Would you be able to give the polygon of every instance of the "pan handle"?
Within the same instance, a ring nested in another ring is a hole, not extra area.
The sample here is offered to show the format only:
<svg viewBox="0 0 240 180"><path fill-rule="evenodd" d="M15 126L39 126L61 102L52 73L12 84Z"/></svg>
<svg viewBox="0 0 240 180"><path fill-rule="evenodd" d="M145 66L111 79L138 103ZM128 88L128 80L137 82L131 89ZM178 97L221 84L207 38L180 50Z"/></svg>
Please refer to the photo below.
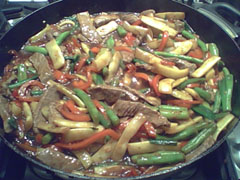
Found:
<svg viewBox="0 0 240 180"><path fill-rule="evenodd" d="M218 3L208 4L198 4L195 6L193 5L195 9L196 9L201 13L208 17L209 18L221 27L232 39L236 39L239 38L240 34L240 27L237 26L237 24L233 24L236 22L231 22L222 15L224 14L230 16L231 13L231 20L234 15L237 18L235 19L240 19L240 11L231 5L227 3L221 2L216 2Z"/></svg>

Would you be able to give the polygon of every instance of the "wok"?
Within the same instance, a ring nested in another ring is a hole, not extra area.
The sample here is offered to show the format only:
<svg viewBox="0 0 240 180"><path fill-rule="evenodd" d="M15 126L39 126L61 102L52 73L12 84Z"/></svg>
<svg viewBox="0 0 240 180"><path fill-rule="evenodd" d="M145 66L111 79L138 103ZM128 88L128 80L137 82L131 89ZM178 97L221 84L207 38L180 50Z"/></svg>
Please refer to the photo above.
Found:
<svg viewBox="0 0 240 180"><path fill-rule="evenodd" d="M240 50L233 38L232 38L212 20L190 7L183 4L167 0L114 0L62 0L54 3L46 7L42 8L31 14L13 27L12 29L8 31L0 41L0 58L1 62L0 67L0 72L3 72L4 67L11 61L11 55L7 54L8 50L13 49L19 50L23 44L27 41L27 39L45 27L45 23L52 24L50 23L55 23L64 17L83 11L88 11L91 13L95 13L105 11L139 12L148 9L154 9L158 12L163 11L184 11L186 14L186 20L191 26L200 36L203 41L208 42L212 42L217 43L222 59L234 75L235 79L234 100L234 111L236 116L239 117L237 109L240 102L240 89L237 85L240 78L240 72L238 68L240 64ZM207 155L217 149L225 140L228 134L236 127L237 121L234 121L228 128L225 133L220 136L218 141L209 149L197 157L185 163L182 163L170 169L158 172L152 174L128 178L129 179L141 179L145 178L158 179L163 179L179 171ZM31 162L56 174L67 179L94 179L91 177L87 177L64 172L47 166L36 160L25 153L24 153L11 144L6 135L4 135L2 127L0 129L0 135L5 144L12 149L18 154ZM103 179L101 178L93 178L96 179Z"/></svg>

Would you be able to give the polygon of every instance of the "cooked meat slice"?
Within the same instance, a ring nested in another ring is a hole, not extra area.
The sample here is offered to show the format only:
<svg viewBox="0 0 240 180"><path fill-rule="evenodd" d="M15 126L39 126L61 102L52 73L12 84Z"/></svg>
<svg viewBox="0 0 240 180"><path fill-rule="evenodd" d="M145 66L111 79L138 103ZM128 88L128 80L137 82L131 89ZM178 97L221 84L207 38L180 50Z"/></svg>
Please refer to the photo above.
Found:
<svg viewBox="0 0 240 180"><path fill-rule="evenodd" d="M104 100L111 104L116 102L119 99L129 100L134 101L138 101L139 98L135 95L128 91L119 87L115 87L107 85L97 85L99 86L95 86L88 89L89 93L93 99L102 100Z"/></svg>
<svg viewBox="0 0 240 180"><path fill-rule="evenodd" d="M122 86L122 88L133 94L138 97L140 98L138 99L140 99L147 102L147 103L151 104L155 106L157 106L161 105L161 103L157 103L155 100L151 100L151 99L146 97L143 93L140 92L135 89L132 88L128 86Z"/></svg>
<svg viewBox="0 0 240 180"><path fill-rule="evenodd" d="M41 82L45 83L49 80L54 78L53 77L50 66L49 67L48 61L44 55L39 53L35 53L31 56L30 56L29 60L30 60L37 71L39 75L39 80L40 78Z"/></svg>
<svg viewBox="0 0 240 180"><path fill-rule="evenodd" d="M95 26L93 24L92 19L91 21L90 16L88 12L81 12L83 13L78 13L77 16L78 22L79 22L82 34L90 41L93 43L100 43L102 41L101 37L96 30Z"/></svg>
<svg viewBox="0 0 240 180"><path fill-rule="evenodd" d="M51 86L46 90L40 100L36 109L33 113L33 129L35 132L39 132L38 131L37 127L38 123L42 122L46 122L46 120L42 114L41 109L45 106L49 106L50 103L55 101L60 100L60 96L58 92L57 93L57 88L55 86Z"/></svg>
<svg viewBox="0 0 240 180"><path fill-rule="evenodd" d="M53 168L54 168L67 172L71 172L74 170L76 170L82 167L81 162L77 159L73 157L69 156L66 155L58 151L53 148L39 148L36 154L36 158L45 164Z"/></svg>
<svg viewBox="0 0 240 180"><path fill-rule="evenodd" d="M135 102L122 100L118 100L114 105L113 108L115 112L116 112L118 116L123 117L128 116L132 117L138 113L139 112L140 112L145 115L148 120L153 123L156 127L161 126L168 126L170 125L169 121L158 112L153 110L147 106L139 102Z"/></svg>
<svg viewBox="0 0 240 180"><path fill-rule="evenodd" d="M188 62L189 61L179 59L177 58L162 58L167 60L170 61L175 62L177 66L181 69L189 68L189 72L190 74L195 71L196 67L197 68L196 64Z"/></svg>
<svg viewBox="0 0 240 180"><path fill-rule="evenodd" d="M115 14L103 14L99 15L94 18L94 22L97 28L98 27L108 23L109 22L113 20L115 20L119 18L119 16Z"/></svg>
<svg viewBox="0 0 240 180"><path fill-rule="evenodd" d="M133 60L135 56L134 53L125 51L121 51L122 59L124 61L128 63L129 63Z"/></svg>
<svg viewBox="0 0 240 180"><path fill-rule="evenodd" d="M121 16L121 20L129 22L131 24L135 22L140 19L137 15L133 14L124 14L122 15Z"/></svg>
<svg viewBox="0 0 240 180"><path fill-rule="evenodd" d="M190 153L186 155L186 161L188 161L198 156L204 152L212 146L215 142L214 138L212 137L214 136L209 136L200 146Z"/></svg>
<svg viewBox="0 0 240 180"><path fill-rule="evenodd" d="M8 120L10 117L8 106L8 102L7 99L6 99L2 96L0 94L0 115L3 121L4 132L9 133L13 130L12 129L8 123Z"/></svg>
<svg viewBox="0 0 240 180"><path fill-rule="evenodd" d="M54 120L56 120L56 118L60 118L63 119L63 117L59 111L58 112L57 107L61 106L62 105L58 102L60 101L54 101L56 102L51 102L49 105L49 110L48 119L49 123L53 123Z"/></svg>

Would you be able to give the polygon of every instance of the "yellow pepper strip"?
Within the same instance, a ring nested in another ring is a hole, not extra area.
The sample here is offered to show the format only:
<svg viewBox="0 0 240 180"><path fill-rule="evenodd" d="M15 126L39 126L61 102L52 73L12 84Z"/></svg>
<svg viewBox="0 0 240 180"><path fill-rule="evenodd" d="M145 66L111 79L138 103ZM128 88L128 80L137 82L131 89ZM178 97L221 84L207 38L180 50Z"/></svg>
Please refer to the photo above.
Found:
<svg viewBox="0 0 240 180"><path fill-rule="evenodd" d="M188 76L185 77L181 78L180 78L174 81L172 85L173 88L178 86L179 85L183 82L187 80L188 78Z"/></svg>
<svg viewBox="0 0 240 180"><path fill-rule="evenodd" d="M136 35L138 36L139 35L143 37L147 34L148 30L148 29L141 26L134 25L130 25L127 21L124 21L122 25L124 29L125 29L130 32L131 32Z"/></svg>
<svg viewBox="0 0 240 180"><path fill-rule="evenodd" d="M175 42L174 45L176 48L173 50L169 52L175 54L180 55L184 55L192 48L193 44L194 43L190 40L186 40L186 41L179 42Z"/></svg>
<svg viewBox="0 0 240 180"><path fill-rule="evenodd" d="M92 159L89 153L87 153L89 152L83 149L79 150L73 151L72 152L81 162L85 169L87 169L91 166L92 162Z"/></svg>
<svg viewBox="0 0 240 180"><path fill-rule="evenodd" d="M195 90L191 88L185 88L184 90L191 95L194 99L203 101L203 100Z"/></svg>
<svg viewBox="0 0 240 180"><path fill-rule="evenodd" d="M88 54L90 49L87 44L86 44L82 42L81 41L81 46L83 50L86 54Z"/></svg>
<svg viewBox="0 0 240 180"><path fill-rule="evenodd" d="M53 39L47 43L46 42L46 46L45 46L53 63L54 70L55 69L59 69L64 66L65 62L65 60L63 56L63 54L55 39Z"/></svg>
<svg viewBox="0 0 240 180"><path fill-rule="evenodd" d="M160 93L165 94L172 94L172 84L175 80L170 78L167 78L160 80L158 85L158 89Z"/></svg>
<svg viewBox="0 0 240 180"><path fill-rule="evenodd" d="M183 90L179 91L181 90L174 89L172 92L172 96L178 98L178 99L187 100L192 100L192 96L185 91Z"/></svg>
<svg viewBox="0 0 240 180"><path fill-rule="evenodd" d="M100 36L104 36L114 31L118 28L118 24L114 21L110 21L110 22L97 28L96 30Z"/></svg>
<svg viewBox="0 0 240 180"><path fill-rule="evenodd" d="M148 52L142 50L138 48L136 48L135 55L136 58L141 60L149 64L161 63L162 59Z"/></svg>
<svg viewBox="0 0 240 180"><path fill-rule="evenodd" d="M192 77L199 78L206 74L221 58L218 56L213 56L204 61L204 63L197 69L191 74Z"/></svg>
<svg viewBox="0 0 240 180"><path fill-rule="evenodd" d="M165 131L166 134L175 134L182 131L188 127L193 125L203 120L202 116L198 116L193 119L190 119L187 121L181 124L176 127L174 127L166 128Z"/></svg>
<svg viewBox="0 0 240 180"><path fill-rule="evenodd" d="M152 27L162 31L162 32L164 31L168 31L169 35L169 36L174 37L176 36L178 32L174 29L170 27L164 23L153 17L143 16L141 16L141 21L146 24Z"/></svg>
<svg viewBox="0 0 240 180"><path fill-rule="evenodd" d="M210 80L210 79L215 77L215 70L213 68L207 72L205 76L206 81Z"/></svg>
<svg viewBox="0 0 240 180"><path fill-rule="evenodd" d="M85 139L93 135L98 132L100 132L104 130L104 127L100 125L95 128L77 128L71 129L67 132L63 134L63 138L62 136L64 142L67 143L68 143L81 140Z"/></svg>
<svg viewBox="0 0 240 180"><path fill-rule="evenodd" d="M57 126L61 127L76 128L96 128L100 125L97 125L92 122L79 122L68 120L61 118L55 118L57 119L53 120L53 123Z"/></svg>
<svg viewBox="0 0 240 180"><path fill-rule="evenodd" d="M65 19L61 21L58 25L58 27L65 26L63 25L72 24L70 25L75 26L75 22L72 22L74 21L67 19Z"/></svg>
<svg viewBox="0 0 240 180"><path fill-rule="evenodd" d="M165 18L169 19L172 19L181 20L185 18L185 13L183 12L164 12L160 13L156 13L155 16L160 18L167 19Z"/></svg>
<svg viewBox="0 0 240 180"><path fill-rule="evenodd" d="M178 143L176 146L170 145L162 145L152 144L148 141L144 141L140 142L128 143L128 152L130 155L141 154L154 152L162 150L163 151L177 151L181 149L180 145Z"/></svg>
<svg viewBox="0 0 240 180"><path fill-rule="evenodd" d="M115 52L112 58L110 64L109 62L108 73L106 80L111 80L111 78L113 78L117 72L117 71L119 67L120 61L122 57L121 53L119 51L115 51Z"/></svg>
<svg viewBox="0 0 240 180"><path fill-rule="evenodd" d="M27 102L23 102L23 111L26 119L25 120L25 125L24 125L26 133L28 131L32 128L33 122L33 118L30 106L29 105Z"/></svg>
<svg viewBox="0 0 240 180"><path fill-rule="evenodd" d="M31 40L29 41L34 42L42 38L45 34L45 33L51 29L51 28L47 23L46 27L36 34L29 39Z"/></svg>
<svg viewBox="0 0 240 180"><path fill-rule="evenodd" d="M112 57L112 55L109 49L107 48L101 48L100 52L97 55L94 61L93 62L98 71L102 70L105 67L109 64Z"/></svg>
<svg viewBox="0 0 240 180"><path fill-rule="evenodd" d="M53 85L56 86L57 90L59 91L71 99L75 101L76 104L80 107L85 107L85 104L80 100L82 99L80 99L76 96L74 92L62 85L51 80L49 80L48 83L49 84L53 86Z"/></svg>
<svg viewBox="0 0 240 180"><path fill-rule="evenodd" d="M235 116L231 114L228 114L225 116L217 122L217 129L213 136L214 140L217 140L218 135L220 134L222 130L226 128L229 123L233 121L232 120L236 117Z"/></svg>
<svg viewBox="0 0 240 180"><path fill-rule="evenodd" d="M43 122L39 123L38 122L37 128L44 131L52 133L61 134L63 134L69 131L69 128L67 127L56 127L52 124L42 123Z"/></svg>
<svg viewBox="0 0 240 180"><path fill-rule="evenodd" d="M117 142L117 141L112 139L109 141L98 150L92 157L92 161L95 163L100 163L110 158Z"/></svg>
<svg viewBox="0 0 240 180"><path fill-rule="evenodd" d="M128 143L130 140L135 134L142 125L146 120L146 117L141 113L137 113L129 123L128 125L124 130L112 154L111 158L116 161L121 160L125 153L127 149Z"/></svg>

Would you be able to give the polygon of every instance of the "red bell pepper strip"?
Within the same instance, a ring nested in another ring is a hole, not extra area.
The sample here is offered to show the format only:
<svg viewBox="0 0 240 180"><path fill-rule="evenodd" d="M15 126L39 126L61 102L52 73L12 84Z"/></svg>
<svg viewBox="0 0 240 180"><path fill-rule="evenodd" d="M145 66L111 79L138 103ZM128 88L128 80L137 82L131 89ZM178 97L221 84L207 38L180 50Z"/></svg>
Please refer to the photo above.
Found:
<svg viewBox="0 0 240 180"><path fill-rule="evenodd" d="M158 51L163 51L163 50L165 47L167 43L169 36L168 31L164 31L163 33L161 42L159 46Z"/></svg>
<svg viewBox="0 0 240 180"><path fill-rule="evenodd" d="M126 51L132 53L133 53L133 50L130 48L126 46L116 46L114 49L117 51Z"/></svg>
<svg viewBox="0 0 240 180"><path fill-rule="evenodd" d="M62 71L56 70L55 70L53 74L53 75L55 78L55 80L56 78L58 82L62 83L66 83L68 80L65 76L65 75Z"/></svg>
<svg viewBox="0 0 240 180"><path fill-rule="evenodd" d="M198 100L181 100L176 99L172 100L167 100L166 103L169 104L178 106L183 107L191 108L193 106L191 105L198 104L202 104L202 101Z"/></svg>
<svg viewBox="0 0 240 180"><path fill-rule="evenodd" d="M170 61L162 60L161 59L161 63L162 65L171 66L175 66L175 63Z"/></svg>
<svg viewBox="0 0 240 180"><path fill-rule="evenodd" d="M42 144L42 140L43 134L39 133L35 136L35 140L38 144Z"/></svg>
<svg viewBox="0 0 240 180"><path fill-rule="evenodd" d="M89 88L91 86L92 82L92 77L91 72L88 68L87 70L87 77L88 81L86 82L81 81L83 80L77 81L73 81L72 85L76 88L82 89L83 90L87 90L87 88Z"/></svg>
<svg viewBox="0 0 240 180"><path fill-rule="evenodd" d="M162 76L158 74L159 75L154 76L154 77L152 81L152 86L154 90L154 91L158 97L159 96L161 95L161 94L158 89L158 85L159 81L162 77Z"/></svg>
<svg viewBox="0 0 240 180"><path fill-rule="evenodd" d="M195 48L195 49L190 51L188 54L188 56L194 57L195 58L202 59L203 57L203 53L201 49L199 48Z"/></svg>
<svg viewBox="0 0 240 180"><path fill-rule="evenodd" d="M136 39L131 32L128 32L124 38L124 40L128 46L133 46L134 42L135 38Z"/></svg>
<svg viewBox="0 0 240 180"><path fill-rule="evenodd" d="M74 114L81 114L82 112L78 109L73 100L68 100L68 102L67 100L65 104L68 109Z"/></svg>
<svg viewBox="0 0 240 180"><path fill-rule="evenodd" d="M111 129L106 129L102 131L95 134L88 138L84 139L84 140L79 142L66 144L62 143L56 143L55 146L57 146L57 147L66 149L71 150L76 150L80 149L85 148L90 145L97 141L98 140L104 138L104 137L109 135L110 136L114 139L116 140L119 139L120 135Z"/></svg>
<svg viewBox="0 0 240 180"><path fill-rule="evenodd" d="M72 37L72 39L71 39L73 43L73 44L76 48L80 48L81 46L76 38Z"/></svg>
<svg viewBox="0 0 240 180"><path fill-rule="evenodd" d="M17 146L22 149L26 151L31 151L35 153L37 152L37 148L31 146L29 143L25 142L26 143L16 143Z"/></svg>
<svg viewBox="0 0 240 180"><path fill-rule="evenodd" d="M149 85L152 86L152 80L149 76L148 74L140 72L136 72L134 75L135 77L143 79L149 82Z"/></svg>
<svg viewBox="0 0 240 180"><path fill-rule="evenodd" d="M138 25L142 24L142 23L141 19L139 19L135 21L132 25Z"/></svg>
<svg viewBox="0 0 240 180"><path fill-rule="evenodd" d="M91 53L92 52L96 54L100 51L100 48L98 47L92 47L91 49Z"/></svg>
<svg viewBox="0 0 240 180"><path fill-rule="evenodd" d="M156 138L157 132L156 134L156 130L152 124L148 121L147 120L144 124L145 129L149 137L154 138Z"/></svg>
<svg viewBox="0 0 240 180"><path fill-rule="evenodd" d="M89 58L85 57L82 57L84 58L80 58L82 59L76 64L74 69L75 69L78 74L82 68L85 64L87 59Z"/></svg>
<svg viewBox="0 0 240 180"><path fill-rule="evenodd" d="M127 73L131 74L135 74L136 70L136 66L134 64L131 63L127 64L126 63L127 70L128 68Z"/></svg>
<svg viewBox="0 0 240 180"><path fill-rule="evenodd" d="M32 96L28 97L24 96L21 96L17 97L19 101L28 102L33 102L41 100L40 99L40 97L30 97Z"/></svg>

